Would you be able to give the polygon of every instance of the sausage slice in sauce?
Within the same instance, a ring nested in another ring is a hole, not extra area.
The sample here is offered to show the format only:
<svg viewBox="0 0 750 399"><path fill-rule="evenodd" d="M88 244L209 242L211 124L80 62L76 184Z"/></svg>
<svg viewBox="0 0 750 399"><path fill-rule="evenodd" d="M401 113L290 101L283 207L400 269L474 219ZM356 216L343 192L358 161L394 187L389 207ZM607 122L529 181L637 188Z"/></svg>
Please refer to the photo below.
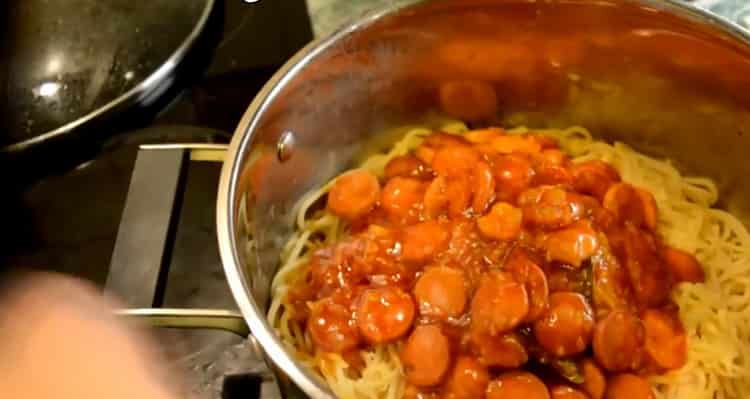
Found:
<svg viewBox="0 0 750 399"><path fill-rule="evenodd" d="M594 354L598 362L606 369L610 371L619 371L636 370L641 366L644 341L644 329L640 319L627 311L612 311L604 319L597 322L594 332L593 345Z"/></svg>
<svg viewBox="0 0 750 399"><path fill-rule="evenodd" d="M551 399L589 399L587 394L579 390L566 385L558 385L550 388Z"/></svg>
<svg viewBox="0 0 750 399"><path fill-rule="evenodd" d="M653 391L649 383L642 377L632 374L620 374L610 379L607 388L606 395L606 399L655 399Z"/></svg>
<svg viewBox="0 0 750 399"><path fill-rule="evenodd" d="M588 358L582 361L582 369L584 381L581 385L582 389L587 392L591 399L602 399L604 396L606 388L606 378L600 367L591 359Z"/></svg>
<svg viewBox="0 0 750 399"><path fill-rule="evenodd" d="M472 334L471 340L475 351L479 356L479 362L483 365L489 367L516 368L526 364L529 358L522 337L516 333L510 333L499 336L495 336L484 333L475 333Z"/></svg>
<svg viewBox="0 0 750 399"><path fill-rule="evenodd" d="M461 270L441 266L428 268L417 281L414 290L414 295L419 309L420 315L440 319L460 316L465 310L468 294L467 283L464 274Z"/></svg>
<svg viewBox="0 0 750 399"><path fill-rule="evenodd" d="M387 286L376 288L371 288L364 291L358 299L357 312L357 325L362 336L369 342L375 344L393 341L404 335L410 329L415 313L414 303L410 295L395 287Z"/></svg>
<svg viewBox="0 0 750 399"><path fill-rule="evenodd" d="M414 263L421 263L429 261L435 254L445 249L450 238L450 233L446 227L442 224L434 221L428 221L406 227L403 231L402 238L402 257L404 261Z"/></svg>
<svg viewBox="0 0 750 399"><path fill-rule="evenodd" d="M520 324L525 318L529 311L529 298L524 285L513 280L509 275L498 272L490 272L483 275L471 304L471 325L474 330L492 335L501 334L511 330Z"/></svg>
<svg viewBox="0 0 750 399"><path fill-rule="evenodd" d="M564 357L573 355L583 352L589 344L594 326L594 319L593 310L584 296L580 294L571 292L557 292L550 295L549 302L549 308L542 318L534 322L534 334L538 342L545 350L558 357Z"/></svg>
<svg viewBox="0 0 750 399"><path fill-rule="evenodd" d="M686 363L687 357L687 341L686 334L681 322L675 313L657 309L648 309L642 313L641 318L645 328L645 349L651 360L659 367L665 369L677 369L681 367Z"/></svg>
<svg viewBox="0 0 750 399"><path fill-rule="evenodd" d="M701 283L705 281L705 274L703 269L695 257L687 252L670 246L664 246L661 253L661 257L676 282L682 282Z"/></svg>
<svg viewBox="0 0 750 399"><path fill-rule="evenodd" d="M527 372L510 372L501 375L496 379L490 382L486 394L486 399L550 399L550 395L548 390L544 383L536 376Z"/></svg>
<svg viewBox="0 0 750 399"><path fill-rule="evenodd" d="M401 357L408 382L416 386L431 386L440 383L443 377L447 372L451 362L450 345L448 339L437 325L421 325L416 327L407 340L402 352Z"/></svg>
<svg viewBox="0 0 750 399"><path fill-rule="evenodd" d="M505 264L504 269L511 273L515 280L525 285L529 296L529 311L525 320L527 322L532 322L541 317L548 307L549 287L548 281L544 271L537 264L532 261L524 250L518 248L513 250Z"/></svg>
<svg viewBox="0 0 750 399"><path fill-rule="evenodd" d="M470 356L460 356L457 359L448 379L446 386L446 399L471 399L482 398L489 382L490 376L486 368L474 358Z"/></svg>
<svg viewBox="0 0 750 399"><path fill-rule="evenodd" d="M369 212L375 206L380 194L380 186L377 177L370 172L362 170L356 170L343 175L337 179L329 191L327 203L329 209L336 215L348 220L353 220L362 216Z"/></svg>
<svg viewBox="0 0 750 399"><path fill-rule="evenodd" d="M340 353L353 349L358 346L360 339L360 335L352 316L351 312L346 306L336 303L330 297L311 304L311 313L307 324L307 328L315 345L325 351L331 352Z"/></svg>

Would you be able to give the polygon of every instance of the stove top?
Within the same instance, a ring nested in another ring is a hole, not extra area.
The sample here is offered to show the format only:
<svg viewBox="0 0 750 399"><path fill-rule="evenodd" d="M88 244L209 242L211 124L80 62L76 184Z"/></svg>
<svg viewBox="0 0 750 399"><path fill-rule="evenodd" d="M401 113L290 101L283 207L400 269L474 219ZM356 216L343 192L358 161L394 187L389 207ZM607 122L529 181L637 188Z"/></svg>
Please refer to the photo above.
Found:
<svg viewBox="0 0 750 399"><path fill-rule="evenodd" d="M215 203L221 163L191 160L189 150L142 150L139 145L145 142L206 141L227 142L240 118L256 93L280 65L313 38L305 0L261 1L223 0L223 33L207 71L159 114L151 124L138 131L123 135L95 159L63 174L49 177L20 192L0 198L8 216L7 225L15 227L14 233L0 244L0 265L55 271L80 276L121 295L133 306L152 306L131 300L143 294L143 287L153 287L154 305L179 308L235 308L222 270L215 236ZM185 398L276 398L278 392L270 372L245 340L223 332L174 330L157 330L157 337L172 366L184 377ZM126 251L124 233L130 226L147 223L162 234L164 247L158 252L151 237L144 237ZM173 201L154 202L166 190L173 195ZM125 264L130 273L110 274L110 262L113 272ZM144 206L135 206L143 194L150 199ZM169 179L175 179L172 188L164 187Z"/></svg>

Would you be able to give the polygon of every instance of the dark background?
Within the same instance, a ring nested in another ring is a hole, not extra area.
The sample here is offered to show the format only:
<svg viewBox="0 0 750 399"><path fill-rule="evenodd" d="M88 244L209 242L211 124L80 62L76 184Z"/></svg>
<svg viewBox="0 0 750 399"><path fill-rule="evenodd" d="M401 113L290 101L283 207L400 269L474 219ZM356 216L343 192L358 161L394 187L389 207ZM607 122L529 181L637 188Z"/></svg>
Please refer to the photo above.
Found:
<svg viewBox="0 0 750 399"><path fill-rule="evenodd" d="M7 236L0 241L0 262L6 268L29 268L39 270L52 270L81 276L101 285L105 281L137 150L137 144L126 144L100 154L77 168L44 179L19 192L7 190L0 203L6 215L3 222ZM223 33L207 71L164 110L158 116L149 127L163 131L162 136L179 133L182 126L186 125L217 129L231 134L236 124L256 93L282 63L312 39L311 26L304 0L262 0L256 3L246 3L241 0L224 0ZM219 264L214 225L215 203L220 163L189 163L184 204L179 221L172 264Z"/></svg>

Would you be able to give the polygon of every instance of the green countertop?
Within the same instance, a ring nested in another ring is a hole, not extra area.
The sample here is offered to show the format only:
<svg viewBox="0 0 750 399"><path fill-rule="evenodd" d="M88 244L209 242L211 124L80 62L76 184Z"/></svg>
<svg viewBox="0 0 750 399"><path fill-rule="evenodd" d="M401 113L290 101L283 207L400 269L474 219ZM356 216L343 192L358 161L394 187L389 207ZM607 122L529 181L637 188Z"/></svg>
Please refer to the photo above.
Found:
<svg viewBox="0 0 750 399"><path fill-rule="evenodd" d="M395 3L399 2L399 0L307 0L308 8L310 15L314 32L317 38L333 31L348 22L355 20L368 11Z"/></svg>

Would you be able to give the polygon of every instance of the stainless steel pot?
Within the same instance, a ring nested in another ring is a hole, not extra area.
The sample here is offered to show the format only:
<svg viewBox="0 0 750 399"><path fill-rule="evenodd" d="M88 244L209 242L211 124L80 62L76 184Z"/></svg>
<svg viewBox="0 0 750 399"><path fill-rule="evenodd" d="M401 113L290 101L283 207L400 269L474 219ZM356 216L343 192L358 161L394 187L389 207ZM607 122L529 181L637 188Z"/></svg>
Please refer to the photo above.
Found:
<svg viewBox="0 0 750 399"><path fill-rule="evenodd" d="M500 111L479 123L525 124L533 126L584 125L605 140L622 140L642 151L674 160L685 172L710 176L720 184L723 206L748 223L750 214L750 186L742 184L750 169L750 36L735 26L705 12L673 0L438 0L434 1L408 1L369 16L302 50L274 76L252 103L239 124L225 160L219 189L217 220L220 250L231 291L254 337L287 382L315 398L334 397L324 383L302 367L284 348L265 318L270 282L278 265L279 251L292 229L290 210L302 194L351 166L353 154L378 133L389 127L418 121L425 113L440 108L436 88L444 82L469 79L483 81L495 86Z"/></svg>

